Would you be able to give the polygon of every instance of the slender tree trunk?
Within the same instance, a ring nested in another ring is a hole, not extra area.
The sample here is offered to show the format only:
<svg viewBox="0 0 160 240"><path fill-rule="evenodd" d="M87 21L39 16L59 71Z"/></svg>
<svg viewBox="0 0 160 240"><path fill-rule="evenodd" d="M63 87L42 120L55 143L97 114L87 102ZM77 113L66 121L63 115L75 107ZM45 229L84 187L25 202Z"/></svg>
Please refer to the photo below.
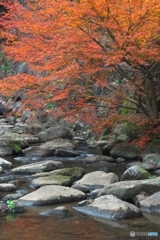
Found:
<svg viewBox="0 0 160 240"><path fill-rule="evenodd" d="M157 120L159 119L158 108L157 103L156 92L154 88L154 84L153 79L151 76L148 80L149 84L149 88L151 105L152 109L151 108L152 112L152 118L153 120Z"/></svg>

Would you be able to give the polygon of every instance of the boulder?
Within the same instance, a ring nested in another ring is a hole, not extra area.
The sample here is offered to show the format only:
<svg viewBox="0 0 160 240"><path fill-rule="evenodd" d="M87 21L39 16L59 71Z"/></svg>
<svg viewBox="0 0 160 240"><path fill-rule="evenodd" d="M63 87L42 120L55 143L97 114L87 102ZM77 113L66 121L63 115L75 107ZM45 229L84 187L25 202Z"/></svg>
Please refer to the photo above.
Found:
<svg viewBox="0 0 160 240"><path fill-rule="evenodd" d="M99 191L98 196L107 195L111 194L119 198L120 199L125 200L130 199L137 195L141 192L144 191L149 194L152 194L156 192L160 191L160 177L159 177L152 179L138 180L126 181L122 181L111 184L110 184Z"/></svg>
<svg viewBox="0 0 160 240"><path fill-rule="evenodd" d="M44 142L59 138L72 139L73 137L70 131L70 130L65 127L61 126L54 126L56 127L51 127L47 129L40 132L39 135L40 139Z"/></svg>
<svg viewBox="0 0 160 240"><path fill-rule="evenodd" d="M0 156L5 156L13 154L14 151L19 151L20 149L28 146L28 144L24 138L19 134L15 133L5 133L7 134L2 134L0 137Z"/></svg>
<svg viewBox="0 0 160 240"><path fill-rule="evenodd" d="M102 196L94 200L93 203L89 204L90 205L74 207L75 210L84 214L97 218L108 219L117 220L126 219L130 218L131 219L135 217L139 217L143 215L142 214L140 210L135 206L127 202L121 200L112 195L108 195L106 196Z"/></svg>
<svg viewBox="0 0 160 240"><path fill-rule="evenodd" d="M56 149L54 153L56 156L61 157L75 157L80 156L80 154L76 152L62 149Z"/></svg>
<svg viewBox="0 0 160 240"><path fill-rule="evenodd" d="M115 158L114 160L112 157L101 155L91 155L93 156L89 156L87 157L82 159L82 162L86 164L89 164L102 161L109 162L115 162Z"/></svg>
<svg viewBox="0 0 160 240"><path fill-rule="evenodd" d="M13 131L14 127L13 125L7 124L0 124L0 132L1 134L10 133Z"/></svg>
<svg viewBox="0 0 160 240"><path fill-rule="evenodd" d="M15 185L7 183L0 183L0 192L7 192L14 191L16 189Z"/></svg>
<svg viewBox="0 0 160 240"><path fill-rule="evenodd" d="M112 148L110 152L110 155L115 158L122 157L120 158L130 159L128 160L133 159L140 157L139 156L139 149L137 145L130 143L118 143L120 144L116 144L115 147Z"/></svg>
<svg viewBox="0 0 160 240"><path fill-rule="evenodd" d="M59 207L52 209L51 209L47 211L42 212L39 214L46 216L57 218L59 219L60 218L64 218L72 216L72 215L69 210L65 207L63 206L59 206Z"/></svg>
<svg viewBox="0 0 160 240"><path fill-rule="evenodd" d="M153 154L151 153L160 154L160 139L155 139L150 142L148 144L142 154L143 157L148 154Z"/></svg>
<svg viewBox="0 0 160 240"><path fill-rule="evenodd" d="M154 167L152 168L160 168L160 154L152 153L150 154L148 154L143 157L143 163L150 164Z"/></svg>
<svg viewBox="0 0 160 240"><path fill-rule="evenodd" d="M40 124L23 124L23 129L24 133L35 135L37 135L43 130L43 126Z"/></svg>
<svg viewBox="0 0 160 240"><path fill-rule="evenodd" d="M129 168L122 174L121 180L123 181L126 180L136 180L147 179L152 176L149 173L149 172L142 168L138 166L133 166Z"/></svg>
<svg viewBox="0 0 160 240"><path fill-rule="evenodd" d="M146 199L139 202L141 210L144 211L152 213L160 213L160 191L155 193L149 197L146 198Z"/></svg>
<svg viewBox="0 0 160 240"><path fill-rule="evenodd" d="M82 192L78 190L68 187L61 186L47 185L49 186L44 186L35 191L32 192L20 198L19 201L21 204L22 205L46 205L62 203L76 201L82 200L86 198L86 195Z"/></svg>
<svg viewBox="0 0 160 240"><path fill-rule="evenodd" d="M28 149L23 150L24 155L27 156L39 156L43 157L52 156L56 149L60 149L73 151L75 148L75 144L72 140L59 138L60 139L57 139L44 143L39 146L35 146L27 148Z"/></svg>
<svg viewBox="0 0 160 240"><path fill-rule="evenodd" d="M66 168L53 171L49 174L47 175L49 176L40 177L36 179L34 179L31 183L33 186L38 187L46 185L55 185L70 186L74 183L73 182L79 179L83 176L85 172L83 168L78 167L75 167L71 168Z"/></svg>
<svg viewBox="0 0 160 240"><path fill-rule="evenodd" d="M95 171L90 173L89 173L85 175L84 176L83 178L75 182L74 184L78 184L83 185L87 187L91 190L98 189L98 188L102 188L107 185L118 181L118 178L116 174L112 173L106 173L103 171ZM73 186L74 188L74 185Z"/></svg>
<svg viewBox="0 0 160 240"><path fill-rule="evenodd" d="M132 161L134 162L127 163L127 167L138 166L146 170L153 170L154 168L153 164L145 162L136 161Z"/></svg>
<svg viewBox="0 0 160 240"><path fill-rule="evenodd" d="M60 168L64 165L60 162L55 161L51 160L47 160L49 161L42 161L35 163L25 165L17 167L12 169L11 172L15 174L32 174L36 173L45 172L51 171L58 168Z"/></svg>
<svg viewBox="0 0 160 240"><path fill-rule="evenodd" d="M12 167L12 163L2 158L0 158L0 166L4 169L8 169Z"/></svg>
<svg viewBox="0 0 160 240"><path fill-rule="evenodd" d="M67 176L55 175L48 175L50 176L40 177L36 179L32 180L31 185L35 187L39 187L47 185L56 185L67 186L71 186L72 182L72 180L71 176Z"/></svg>

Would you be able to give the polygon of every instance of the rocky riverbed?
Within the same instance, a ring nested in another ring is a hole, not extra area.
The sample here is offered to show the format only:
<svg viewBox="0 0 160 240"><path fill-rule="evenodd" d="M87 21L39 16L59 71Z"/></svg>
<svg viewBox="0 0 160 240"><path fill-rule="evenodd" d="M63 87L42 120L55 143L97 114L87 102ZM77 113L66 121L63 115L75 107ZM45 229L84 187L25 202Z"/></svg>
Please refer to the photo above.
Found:
<svg viewBox="0 0 160 240"><path fill-rule="evenodd" d="M140 153L140 149L134 144L124 142L114 141L110 142L106 141L87 141L82 138L74 137L69 129L64 126L53 126L45 128L39 125L16 124L10 124L4 119L0 126L1 135L0 140L0 201L0 215L2 216L10 212L26 214L28 208L34 206L54 206L49 211L39 213L44 215L63 218L64 217L69 217L71 213L62 205L71 202L75 202L74 210L92 217L104 220L117 220L138 218L147 213L151 214L160 212L159 202L160 196L160 186L159 167L160 167L158 147L150 152L144 151ZM16 153L14 162L7 160L9 155L12 156ZM55 203L59 205L58 208L54 208ZM67 166L68 161L71 163Z"/></svg>

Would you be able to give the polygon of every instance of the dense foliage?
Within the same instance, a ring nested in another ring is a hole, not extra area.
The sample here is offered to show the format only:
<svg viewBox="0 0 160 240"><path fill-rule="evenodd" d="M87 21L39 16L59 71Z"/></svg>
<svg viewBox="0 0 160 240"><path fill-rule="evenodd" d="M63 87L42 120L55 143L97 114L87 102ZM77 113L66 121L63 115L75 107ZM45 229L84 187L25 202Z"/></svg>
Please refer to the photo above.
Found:
<svg viewBox="0 0 160 240"><path fill-rule="evenodd" d="M63 0L27 0L20 3L20 1L13 1L8 11L10 17L5 21L3 34L7 35L5 45L3 49L10 59L21 62L27 62L28 66L32 70L30 74L13 74L1 80L0 86L1 90L4 95L14 96L16 92L24 91L28 97L25 104L33 109L45 110L51 114L58 116L66 117L72 121L80 119L94 125L97 130L103 128L106 124L110 126L114 123L126 119L141 123L146 122L159 123L160 97L160 5L159 0L85 0L75 1Z"/></svg>

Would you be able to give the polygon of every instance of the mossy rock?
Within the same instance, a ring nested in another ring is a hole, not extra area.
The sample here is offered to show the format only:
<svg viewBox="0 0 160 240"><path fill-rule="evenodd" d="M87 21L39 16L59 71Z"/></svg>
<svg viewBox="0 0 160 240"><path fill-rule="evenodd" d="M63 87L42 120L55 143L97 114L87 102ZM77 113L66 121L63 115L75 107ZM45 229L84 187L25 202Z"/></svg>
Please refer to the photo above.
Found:
<svg viewBox="0 0 160 240"><path fill-rule="evenodd" d="M156 154L160 154L160 139L156 139L154 140L153 140L149 143L148 144L146 148L142 154L142 156L146 156L144 155L155 153Z"/></svg>
<svg viewBox="0 0 160 240"><path fill-rule="evenodd" d="M115 158L122 157L120 158L129 159L127 160L131 159L135 159L139 157L139 155L140 151L137 145L132 143L118 143L120 144L116 144L115 147L112 148L110 152L110 155Z"/></svg>
<svg viewBox="0 0 160 240"><path fill-rule="evenodd" d="M68 168L60 169L52 171L52 173L48 176L38 178L33 180L32 183L34 186L38 187L46 185L55 185L70 186L76 181L83 177L85 173L85 170L83 168L79 167L75 167L71 168Z"/></svg>
<svg viewBox="0 0 160 240"><path fill-rule="evenodd" d="M138 166L133 166L129 168L123 173L123 174L121 178L122 181L127 180L138 180L149 179L151 177L150 173L146 170Z"/></svg>
<svg viewBox="0 0 160 240"><path fill-rule="evenodd" d="M70 176L54 175L48 175L50 176L42 177L38 178L33 180L33 181L30 183L36 187L40 187L46 185L54 185L69 186L72 184L72 177Z"/></svg>
<svg viewBox="0 0 160 240"><path fill-rule="evenodd" d="M74 181L75 181L83 177L85 173L85 172L84 168L78 167L73 167L71 168L65 168L56 170L52 173L55 175L67 176L71 176L73 180Z"/></svg>

